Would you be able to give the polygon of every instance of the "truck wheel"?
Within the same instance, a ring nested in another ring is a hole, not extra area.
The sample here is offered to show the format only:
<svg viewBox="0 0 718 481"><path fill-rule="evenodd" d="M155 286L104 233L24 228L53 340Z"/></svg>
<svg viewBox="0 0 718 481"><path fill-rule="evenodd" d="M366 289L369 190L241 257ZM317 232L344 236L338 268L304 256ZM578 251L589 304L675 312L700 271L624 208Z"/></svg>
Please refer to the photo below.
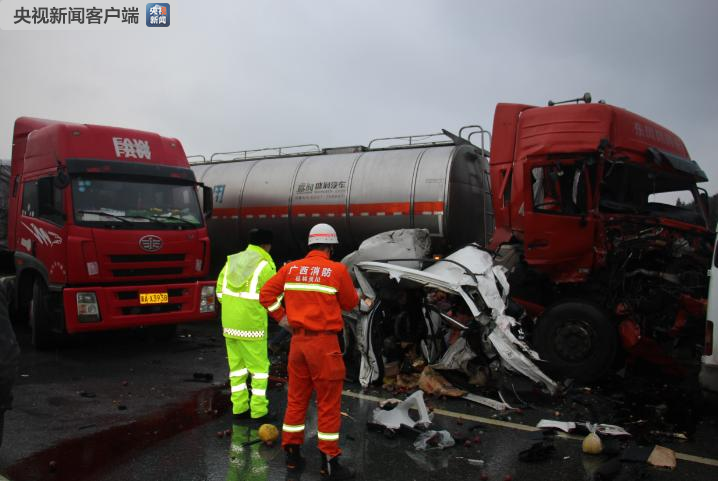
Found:
<svg viewBox="0 0 718 481"><path fill-rule="evenodd" d="M31 330L31 337L32 345L37 349L47 349L55 346L58 340L58 336L52 331L54 316L53 309L50 309L48 305L49 299L48 290L44 282L40 278L35 278L33 285L32 298L30 304L29 315L29 319Z"/></svg>
<svg viewBox="0 0 718 481"><path fill-rule="evenodd" d="M549 363L548 371L555 375L573 379L583 382L592 382L603 376L612 365L617 349L617 342L616 328L605 313L596 305L577 300L575 301L565 301L554 305L545 311L539 319L534 334L534 345L541 358Z"/></svg>

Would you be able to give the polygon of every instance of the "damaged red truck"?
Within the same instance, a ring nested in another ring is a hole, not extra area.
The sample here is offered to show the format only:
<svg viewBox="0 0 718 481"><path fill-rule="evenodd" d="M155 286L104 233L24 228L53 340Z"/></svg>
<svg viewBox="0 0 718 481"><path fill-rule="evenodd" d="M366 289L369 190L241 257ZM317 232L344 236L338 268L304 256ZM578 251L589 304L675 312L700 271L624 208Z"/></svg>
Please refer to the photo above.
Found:
<svg viewBox="0 0 718 481"><path fill-rule="evenodd" d="M713 232L708 228L706 195L695 184L707 180L706 175L690 157L680 138L654 122L612 105L587 104L540 107L499 103L495 113L490 166L496 229L489 247L501 253L515 251L522 260L511 266L511 296L537 318L534 333L534 348L564 376L585 380L597 379L611 367L620 342L629 355L645 357L660 364L670 365L667 348L695 355L702 343ZM678 194L692 207L675 206Z"/></svg>
<svg viewBox="0 0 718 481"><path fill-rule="evenodd" d="M264 149L229 153L230 160L205 162L193 167L199 178L214 188L219 213L209 231L223 233L212 238L217 261L243 241L251 227L272 228L289 258L301 255L301 244L311 224L324 221L336 227L345 248L352 249L369 236L392 229L428 228L437 254L445 254L471 241L487 245L508 269L512 297L528 311L534 347L558 374L588 382L602 376L612 365L621 345L632 356L669 364L667 347L693 356L703 344L706 298L713 233L708 227L705 196L696 185L707 178L677 135L649 120L613 105L591 103L588 95L571 105L534 106L513 104L497 104L490 153L482 149L486 131L475 125L462 128L458 137L445 131L442 141L434 135L383 139L385 147L358 146L330 149ZM469 142L473 134L481 135L480 147ZM677 197L691 205L676 206Z"/></svg>
<svg viewBox="0 0 718 481"><path fill-rule="evenodd" d="M7 278L14 313L21 318L29 318L33 343L38 347L52 346L61 334L114 329L157 326L158 333L170 334L177 322L214 319L214 283L207 279L210 248L205 221L211 212L211 190L198 185L179 140L136 130L19 117L14 128L11 168L8 176L5 260L13 264L15 275ZM198 192L202 192L204 212L200 208Z"/></svg>

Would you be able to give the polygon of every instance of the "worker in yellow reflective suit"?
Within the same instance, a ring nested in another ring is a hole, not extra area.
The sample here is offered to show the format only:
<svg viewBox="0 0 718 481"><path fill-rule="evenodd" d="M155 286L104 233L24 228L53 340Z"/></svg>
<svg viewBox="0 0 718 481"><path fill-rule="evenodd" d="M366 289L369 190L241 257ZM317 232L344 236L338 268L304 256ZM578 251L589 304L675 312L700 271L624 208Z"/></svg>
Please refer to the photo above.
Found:
<svg viewBox="0 0 718 481"><path fill-rule="evenodd" d="M269 253L273 239L271 231L260 229L253 229L249 235L249 245L244 251L228 256L227 261L218 278L216 290L217 298L221 304L221 317L224 337L226 342L234 421L240 421L250 417L258 422L271 420L266 393L269 373L269 363L267 351L267 312L259 302L259 290L276 272L276 267ZM251 403L247 382L251 379Z"/></svg>

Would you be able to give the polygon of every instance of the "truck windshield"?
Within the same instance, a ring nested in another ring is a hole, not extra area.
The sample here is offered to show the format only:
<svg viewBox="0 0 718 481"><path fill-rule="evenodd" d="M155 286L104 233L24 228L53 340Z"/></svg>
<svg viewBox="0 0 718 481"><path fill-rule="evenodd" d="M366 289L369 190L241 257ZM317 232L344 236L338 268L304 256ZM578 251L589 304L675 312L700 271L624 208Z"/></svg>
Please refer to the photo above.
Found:
<svg viewBox="0 0 718 481"><path fill-rule="evenodd" d="M79 225L98 226L110 226L114 228L134 228L139 229L148 228L150 223L152 228L169 229L195 228L202 225L202 217L194 185L183 183L165 183L111 178L98 176L73 177L72 184L73 206L75 223Z"/></svg>
<svg viewBox="0 0 718 481"><path fill-rule="evenodd" d="M696 184L684 176L674 173L659 171L625 163L617 162L606 164L603 180L601 184L600 201L600 210L606 212L618 212L669 218L697 225L705 226L705 222L698 205Z"/></svg>

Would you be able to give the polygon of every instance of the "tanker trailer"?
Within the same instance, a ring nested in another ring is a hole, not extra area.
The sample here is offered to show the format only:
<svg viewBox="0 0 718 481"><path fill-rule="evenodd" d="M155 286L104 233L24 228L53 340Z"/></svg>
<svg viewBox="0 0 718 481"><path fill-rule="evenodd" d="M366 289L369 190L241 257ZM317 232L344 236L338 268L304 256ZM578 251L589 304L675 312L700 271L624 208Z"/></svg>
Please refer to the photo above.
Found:
<svg viewBox="0 0 718 481"><path fill-rule="evenodd" d="M192 161L192 167L198 180L214 190L213 217L208 224L212 247L212 272L217 273L229 254L245 247L251 228L264 228L273 231L275 238L272 255L279 262L305 255L308 230L315 224L325 221L336 229L341 243L335 259L355 249L364 239L384 231L406 228L426 228L431 234L433 252L440 253L474 242L487 246L494 227L488 168L488 152L483 148L485 131L476 125L461 128L458 136L446 131L439 134L373 139L368 145L320 149L317 144L212 154L209 160ZM473 134L481 135L480 147L469 142Z"/></svg>

